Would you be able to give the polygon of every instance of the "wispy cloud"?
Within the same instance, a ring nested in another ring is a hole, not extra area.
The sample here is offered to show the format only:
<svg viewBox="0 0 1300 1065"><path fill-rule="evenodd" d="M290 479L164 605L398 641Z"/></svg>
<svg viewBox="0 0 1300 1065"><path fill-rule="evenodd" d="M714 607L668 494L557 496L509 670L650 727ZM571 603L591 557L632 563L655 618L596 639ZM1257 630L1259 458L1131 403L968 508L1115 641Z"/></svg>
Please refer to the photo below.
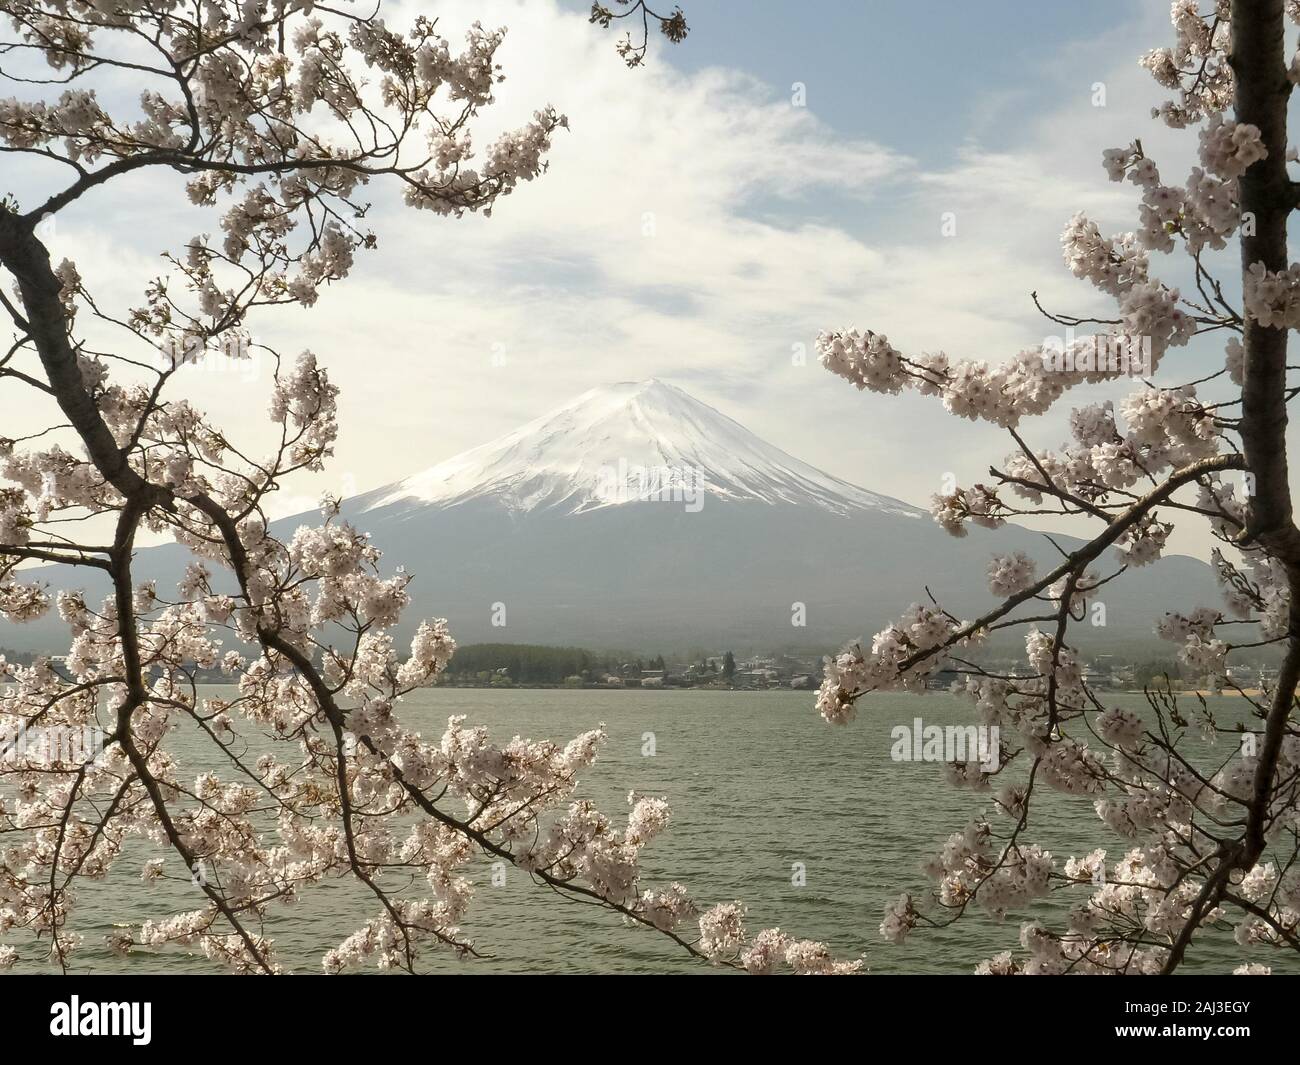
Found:
<svg viewBox="0 0 1300 1065"><path fill-rule="evenodd" d="M380 251L360 256L353 277L325 294L315 309L268 312L252 322L256 334L288 352L310 346L341 384L341 440L331 473L301 480L278 504L285 514L328 491L364 490L404 476L504 432L595 384L654 375L677 380L793 454L878 491L923 504L947 471L973 481L1006 452L1008 443L987 427L953 422L926 399L859 396L816 368L810 347L818 329L853 324L886 332L900 347L1000 359L1040 340L1051 327L1032 310L1031 289L1056 306L1087 310L1095 297L1062 269L1056 235L1070 214L1084 206L1120 226L1131 216L1126 190L1107 184L1099 166L1101 149L1143 133L1165 143L1144 116L1158 92L1137 68L1134 38L1094 42L1066 56L1043 56L1033 109L1014 75L989 89L987 122L928 169L886 145L832 128L781 91L737 70L713 67L685 73L665 50L639 71L627 71L604 35L551 0L452 0L439 6L439 28L453 39L474 20L511 27L500 57L506 79L478 140L482 146L548 102L569 116L572 130L557 137L548 174L501 203L492 218L439 219L401 209L395 190L376 183L368 190ZM174 179L137 182L69 218L58 243L91 282L117 298L137 297L142 281L161 267L155 254L216 222L180 202ZM194 396L237 435L261 432L265 402L256 380L187 370ZM423 5L403 1L385 10L396 27ZM1097 80L1108 85L1107 108L1092 107L1088 89ZM1060 423L1050 419L1035 431L1050 445ZM955 216L956 235L941 230L946 211ZM906 108L906 99L873 103Z"/></svg>

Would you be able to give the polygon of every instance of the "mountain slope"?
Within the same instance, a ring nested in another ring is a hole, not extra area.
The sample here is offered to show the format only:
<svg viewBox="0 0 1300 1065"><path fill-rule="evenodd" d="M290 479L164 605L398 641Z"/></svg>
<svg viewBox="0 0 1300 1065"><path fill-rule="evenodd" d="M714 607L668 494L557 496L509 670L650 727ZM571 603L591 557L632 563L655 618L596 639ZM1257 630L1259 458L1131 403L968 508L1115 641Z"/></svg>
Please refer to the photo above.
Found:
<svg viewBox="0 0 1300 1065"><path fill-rule="evenodd" d="M1042 536L1012 525L954 540L933 522L869 509L842 515L804 506L709 502L696 514L658 503L636 503L573 515L513 514L481 500L464 506L422 510L399 505L349 515L392 560L404 560L417 577L410 587L417 615L447 616L461 641L569 643L587 646L686 650L697 647L757 650L787 647L830 649L880 629L913 602L926 602L930 592L958 616L971 618L995 605L984 577L991 555L1024 550L1045 573L1060 557ZM1157 646L1152 629L1165 610L1187 610L1220 602L1208 565L1175 555L1105 586L1106 627L1081 626L1074 635L1092 651L1126 651ZM1067 551L1080 542L1056 536Z"/></svg>

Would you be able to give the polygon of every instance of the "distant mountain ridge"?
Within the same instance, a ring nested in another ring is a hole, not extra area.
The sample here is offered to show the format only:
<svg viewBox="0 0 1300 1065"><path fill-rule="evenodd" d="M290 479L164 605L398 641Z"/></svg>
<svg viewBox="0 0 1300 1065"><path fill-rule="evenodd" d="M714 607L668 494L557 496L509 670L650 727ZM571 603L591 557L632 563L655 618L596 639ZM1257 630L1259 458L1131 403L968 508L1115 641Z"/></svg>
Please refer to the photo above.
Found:
<svg viewBox="0 0 1300 1065"><path fill-rule="evenodd" d="M826 474L760 439L737 422L669 383L651 380L598 387L512 432L394 483L344 501L341 516L370 534L388 569L401 565L417 576L408 589L414 601L398 637L405 637L422 617L446 616L460 642L536 643L647 651L817 649L827 651L881 629L910 604L933 596L960 617L973 618L995 604L985 581L991 555L1024 550L1046 572L1061 557L1042 535L1014 525L953 539L918 508ZM1075 636L1089 651L1147 652L1159 644L1151 631L1164 612L1220 603L1210 566L1195 559L1173 555L1105 585L1106 627L1075 626ZM177 544L138 550L135 577L165 586L180 579L189 553ZM0 646L45 649L67 643L56 618L33 626L0 626ZM84 585L88 575L46 567L39 572L54 588ZM287 539L298 525L321 521L315 512L274 522L273 532ZM1055 537L1067 551L1080 541Z"/></svg>

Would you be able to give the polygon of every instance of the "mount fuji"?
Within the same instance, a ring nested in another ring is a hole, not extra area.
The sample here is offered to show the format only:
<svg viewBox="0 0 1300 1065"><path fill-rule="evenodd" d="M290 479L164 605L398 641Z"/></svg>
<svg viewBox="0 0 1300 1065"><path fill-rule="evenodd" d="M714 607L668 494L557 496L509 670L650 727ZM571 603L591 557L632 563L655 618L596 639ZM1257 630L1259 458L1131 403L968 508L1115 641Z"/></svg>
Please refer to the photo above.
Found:
<svg viewBox="0 0 1300 1065"><path fill-rule="evenodd" d="M916 507L831 476L774 447L725 415L670 384L651 380L598 387L514 431L408 477L344 501L341 516L370 534L389 568L402 565L415 574L407 631L423 617L446 616L458 641L574 644L597 648L653 651L801 649L826 651L881 628L910 604L934 595L951 612L970 618L994 604L984 577L991 555L1024 550L1046 571L1060 556L1044 536L1015 525L953 539ZM1171 556L1106 585L1106 627L1080 627L1076 635L1088 651L1153 648L1152 628L1163 612L1219 603L1210 566L1189 557ZM138 550L134 573L163 587L181 577L187 554L178 544ZM46 648L59 641L56 628L44 622L0 630L0 645ZM85 577L46 566L40 573L55 589L82 582ZM321 520L311 513L276 521L272 531L286 539L298 525ZM1079 541L1055 537L1067 550Z"/></svg>
<svg viewBox="0 0 1300 1065"><path fill-rule="evenodd" d="M738 423L672 385L655 379L596 387L563 406L490 443L468 451L405 480L358 498L365 512L406 505L446 508L489 499L511 513L579 514L631 502L692 502L691 498L728 503L813 506L843 516L859 510L880 510L914 518L919 510L826 474L761 440Z"/></svg>
<svg viewBox="0 0 1300 1065"><path fill-rule="evenodd" d="M824 648L876 631L930 591L959 616L970 617L994 604L985 577L991 555L1020 550L1037 559L1044 571L1060 557L1043 536L1012 524L994 532L975 528L963 540L950 537L921 509L829 475L767 443L737 422L669 383L653 380L602 386L494 441L344 503L343 516L371 535L390 561L401 561L419 576L410 586L420 615L447 616L460 641L568 643L617 648ZM1210 567L1190 557L1172 556L1108 585L1106 627L1087 630L1089 646L1117 650L1156 643L1151 629L1163 612L1219 602Z"/></svg>

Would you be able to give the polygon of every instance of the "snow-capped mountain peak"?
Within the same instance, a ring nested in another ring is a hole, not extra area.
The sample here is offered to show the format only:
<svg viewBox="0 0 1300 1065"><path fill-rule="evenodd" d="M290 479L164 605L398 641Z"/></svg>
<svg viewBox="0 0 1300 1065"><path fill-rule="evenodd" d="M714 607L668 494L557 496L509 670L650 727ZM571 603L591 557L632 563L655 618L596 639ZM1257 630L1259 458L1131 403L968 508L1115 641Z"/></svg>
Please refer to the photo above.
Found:
<svg viewBox="0 0 1300 1065"><path fill-rule="evenodd" d="M491 442L462 453L413 476L370 493L364 504L367 511L404 502L450 508L477 499L490 499L512 511L548 510L572 514L644 500L673 502L694 510L709 500L809 505L839 513L868 509L916 517L922 512L897 500L867 491L823 472L770 445L732 419L671 384L651 379L601 386Z"/></svg>

